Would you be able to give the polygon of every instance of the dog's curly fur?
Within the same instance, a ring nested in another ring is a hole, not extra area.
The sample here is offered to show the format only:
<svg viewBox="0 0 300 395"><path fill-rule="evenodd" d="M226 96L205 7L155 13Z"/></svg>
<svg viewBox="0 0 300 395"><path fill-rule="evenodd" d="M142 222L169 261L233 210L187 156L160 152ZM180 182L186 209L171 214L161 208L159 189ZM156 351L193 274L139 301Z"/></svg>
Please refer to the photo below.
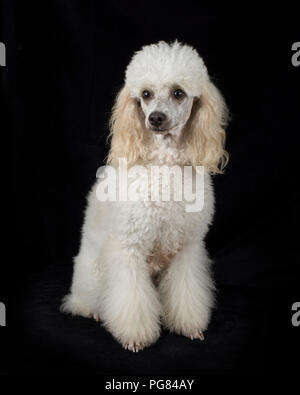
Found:
<svg viewBox="0 0 300 395"><path fill-rule="evenodd" d="M205 249L204 238L212 221L214 210L214 197L210 173L221 173L227 161L227 154L224 148L227 109L221 94L210 79L203 61L194 49L176 41L170 44L162 42L144 47L134 55L126 71L125 83L116 100L111 119L111 146L107 162L116 167L119 158L126 158L129 165L142 164L149 170L152 164L205 166L204 189L204 207L201 212L190 213L185 211L184 202L172 201L100 202L96 196L97 181L89 195L82 235L81 247L75 262L71 292L63 301L62 310L74 314L100 319L113 336L126 348L136 352L159 338L161 323L171 331L192 338L203 338L203 331L207 329L214 301L214 286L210 271L210 260ZM167 114L168 126L157 133L151 129L150 114L158 110ZM184 98L176 101L172 95L173 89L180 89ZM151 99L146 99L142 96L146 88L151 94Z"/></svg>

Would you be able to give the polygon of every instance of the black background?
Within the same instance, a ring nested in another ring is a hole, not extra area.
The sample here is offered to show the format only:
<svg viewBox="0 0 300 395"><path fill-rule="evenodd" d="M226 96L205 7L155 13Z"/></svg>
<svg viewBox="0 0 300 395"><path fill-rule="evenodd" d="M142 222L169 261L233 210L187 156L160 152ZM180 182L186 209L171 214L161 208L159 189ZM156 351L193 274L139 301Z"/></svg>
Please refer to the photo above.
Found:
<svg viewBox="0 0 300 395"><path fill-rule="evenodd" d="M2 192L7 201L2 206L3 251L0 275L0 300L7 306L7 326L0 328L1 356L1 372L23 374L103 374L156 375L171 374L175 376L217 374L245 375L286 374L292 376L296 372L300 329L291 325L291 305L299 299L299 204L298 184L299 172L299 68L291 64L292 44L299 40L299 10L295 4L283 2L278 6L216 4L212 2L102 1L53 0L33 3L8 1L1 2L1 40L7 47L7 66L0 70L5 100L1 107ZM86 195L94 181L97 168L103 164L108 150L106 142L109 114L115 95L123 83L124 71L133 53L143 45L176 38L195 47L204 59L212 78L225 97L233 118L226 134L230 161L225 174L214 177L217 204L214 224L207 237L207 247L215 261L214 274L219 289L218 304L204 342L200 344L165 332L155 345L136 355L122 349L103 328L91 320L59 314L60 298L68 291L72 270L72 257L77 253Z"/></svg>

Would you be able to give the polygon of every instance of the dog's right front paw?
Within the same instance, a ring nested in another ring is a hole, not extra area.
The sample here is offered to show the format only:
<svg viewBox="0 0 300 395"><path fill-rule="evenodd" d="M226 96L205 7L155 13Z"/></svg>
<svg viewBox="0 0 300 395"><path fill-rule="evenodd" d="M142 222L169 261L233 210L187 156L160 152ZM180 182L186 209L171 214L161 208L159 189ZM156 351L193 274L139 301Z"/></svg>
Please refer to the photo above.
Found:
<svg viewBox="0 0 300 395"><path fill-rule="evenodd" d="M121 336L116 336L118 340L126 351L127 350L137 353L136 352L140 351L149 346L157 341L160 335L160 325L158 324L151 327L153 328L149 328L142 327L138 328L134 328L134 330L128 331L125 333L123 332Z"/></svg>
<svg viewBox="0 0 300 395"><path fill-rule="evenodd" d="M144 336L138 336L132 337L129 339L121 339L120 342L125 350L128 350L136 353L136 352L140 351L154 343L158 340L160 333L159 329L156 332L146 337Z"/></svg>
<svg viewBox="0 0 300 395"><path fill-rule="evenodd" d="M143 350L147 345L142 342L141 343L131 342L132 343L127 343L123 344L123 347L125 350L129 350L133 352L137 352Z"/></svg>

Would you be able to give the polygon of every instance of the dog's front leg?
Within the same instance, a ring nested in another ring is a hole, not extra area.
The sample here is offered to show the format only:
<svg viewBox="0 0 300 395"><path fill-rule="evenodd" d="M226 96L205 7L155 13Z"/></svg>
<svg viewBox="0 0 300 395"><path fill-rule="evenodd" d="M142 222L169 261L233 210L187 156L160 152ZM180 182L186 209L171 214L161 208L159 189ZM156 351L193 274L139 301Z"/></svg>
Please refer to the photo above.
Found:
<svg viewBox="0 0 300 395"><path fill-rule="evenodd" d="M208 326L213 305L213 293L214 287L209 268L210 262L204 246L200 243L194 242L185 246L174 259L161 281L159 286L159 290L163 306L163 321L166 327L173 332L184 335L192 339L198 338L203 340L203 332Z"/></svg>
<svg viewBox="0 0 300 395"><path fill-rule="evenodd" d="M145 258L141 252L134 248L119 247L114 243L105 260L107 261L105 272L105 288L102 302L101 317L105 326L112 334L125 348L135 352L140 350L154 342L158 339L160 332L160 324L161 306L158 293L151 280Z"/></svg>

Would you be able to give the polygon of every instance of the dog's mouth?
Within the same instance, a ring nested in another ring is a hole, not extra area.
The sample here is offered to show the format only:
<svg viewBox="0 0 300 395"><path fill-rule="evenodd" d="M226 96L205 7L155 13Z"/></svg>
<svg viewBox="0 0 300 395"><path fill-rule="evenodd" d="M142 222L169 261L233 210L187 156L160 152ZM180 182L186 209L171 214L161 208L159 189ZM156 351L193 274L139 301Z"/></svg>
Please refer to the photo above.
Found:
<svg viewBox="0 0 300 395"><path fill-rule="evenodd" d="M158 128L154 127L153 129L153 126L150 130L155 133L164 133L168 131L170 129L166 129Z"/></svg>
<svg viewBox="0 0 300 395"><path fill-rule="evenodd" d="M157 127L153 127L149 128L152 132L158 134L162 134L170 132L177 127L177 124L170 127L165 128Z"/></svg>

